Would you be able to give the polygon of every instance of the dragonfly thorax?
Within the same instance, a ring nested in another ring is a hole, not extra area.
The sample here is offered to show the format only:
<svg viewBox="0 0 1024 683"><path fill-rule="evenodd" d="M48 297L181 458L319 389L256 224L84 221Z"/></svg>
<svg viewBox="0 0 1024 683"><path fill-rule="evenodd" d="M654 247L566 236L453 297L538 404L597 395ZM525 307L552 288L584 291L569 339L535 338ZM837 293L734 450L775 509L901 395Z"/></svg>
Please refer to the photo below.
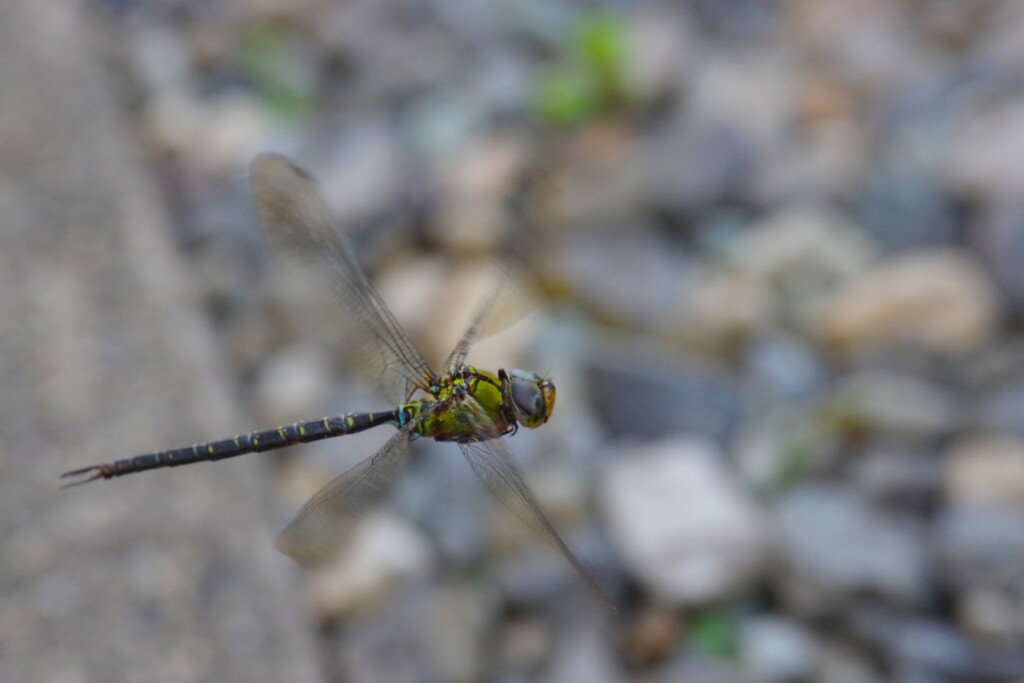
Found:
<svg viewBox="0 0 1024 683"><path fill-rule="evenodd" d="M553 409L555 394L554 384L549 380L529 371L501 369L495 374L470 366L461 366L446 376L439 378L437 387L431 387L430 396L403 405L399 410L402 417L398 422L399 426L421 412L439 404L450 406L427 417L417 430L420 435L443 441L470 442L512 434L520 426L535 428L545 423L549 418Z"/></svg>

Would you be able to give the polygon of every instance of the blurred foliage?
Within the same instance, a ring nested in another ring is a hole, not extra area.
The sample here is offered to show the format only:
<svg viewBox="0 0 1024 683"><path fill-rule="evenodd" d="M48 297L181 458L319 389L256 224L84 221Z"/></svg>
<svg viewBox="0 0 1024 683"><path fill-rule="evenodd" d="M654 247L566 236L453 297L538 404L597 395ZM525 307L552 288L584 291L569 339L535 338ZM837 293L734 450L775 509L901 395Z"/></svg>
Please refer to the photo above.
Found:
<svg viewBox="0 0 1024 683"><path fill-rule="evenodd" d="M314 105L314 85L304 69L297 63L283 32L269 25L257 25L244 34L237 45L236 60L243 75L252 82L267 107L277 116L286 121L294 121L305 118L312 112Z"/></svg>
<svg viewBox="0 0 1024 683"><path fill-rule="evenodd" d="M621 18L601 13L584 15L570 30L560 63L542 75L534 90L534 106L538 116L545 122L554 125L569 125L582 123L623 107L627 102L625 69L626 47L625 24Z"/></svg>
<svg viewBox="0 0 1024 683"><path fill-rule="evenodd" d="M733 618L725 609L713 608L693 613L689 619L687 641L692 648L700 652L720 660L733 660L737 657L738 649L738 637L736 628Z"/></svg>
<svg viewBox="0 0 1024 683"><path fill-rule="evenodd" d="M759 488L761 495L770 498L780 495L797 484L805 480L820 463L823 453L831 447L838 436L835 426L826 414L815 410L791 430L779 446L778 466L771 479Z"/></svg>
<svg viewBox="0 0 1024 683"><path fill-rule="evenodd" d="M814 461L815 445L808 440L795 439L786 445L781 457L781 468L768 488L767 495L774 496L779 495L805 479L809 472Z"/></svg>

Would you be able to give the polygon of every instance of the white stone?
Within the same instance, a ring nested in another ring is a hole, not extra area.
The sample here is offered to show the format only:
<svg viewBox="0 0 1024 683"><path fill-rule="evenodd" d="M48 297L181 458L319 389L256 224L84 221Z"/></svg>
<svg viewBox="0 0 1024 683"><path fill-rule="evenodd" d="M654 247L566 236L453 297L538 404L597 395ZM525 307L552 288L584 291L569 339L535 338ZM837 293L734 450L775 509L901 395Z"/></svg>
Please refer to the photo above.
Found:
<svg viewBox="0 0 1024 683"><path fill-rule="evenodd" d="M309 594L313 611L324 621L331 621L371 607L402 582L427 575L431 570L434 562L433 550L424 535L396 514L382 511L369 514L360 522L348 547L344 549L336 562L315 572L309 585Z"/></svg>
<svg viewBox="0 0 1024 683"><path fill-rule="evenodd" d="M948 459L946 469L946 489L950 499L964 503L983 503L1024 505L1024 440L1012 435L985 434L967 438L953 447Z"/></svg>
<svg viewBox="0 0 1024 683"><path fill-rule="evenodd" d="M740 274L753 280L753 286L766 294L773 316L800 329L810 329L825 308L834 292L869 268L874 258L874 245L834 210L812 204L795 204L772 215L733 241L726 264L734 277Z"/></svg>
<svg viewBox="0 0 1024 683"><path fill-rule="evenodd" d="M261 367L255 388L257 409L261 418L275 423L304 418L321 413L331 389L332 364L325 349L320 345L305 343L297 343L279 350Z"/></svg>
<svg viewBox="0 0 1024 683"><path fill-rule="evenodd" d="M811 634L797 622L777 617L756 617L743 622L740 628L740 657L744 669L750 673L752 680L766 682L804 680L810 677L815 663L817 645Z"/></svg>
<svg viewBox="0 0 1024 683"><path fill-rule="evenodd" d="M620 549L627 564L650 591L663 601L682 604L702 603L718 599L743 589L757 576L766 552L766 530L757 507L731 480L714 446L702 440L676 439L633 450L606 470L602 481L601 498L610 533Z"/></svg>
<svg viewBox="0 0 1024 683"><path fill-rule="evenodd" d="M870 241L833 210L812 204L795 204L771 216L751 229L735 241L730 252L730 262L741 270L769 281L790 274L819 278L825 284L838 283L857 275L867 269L874 256L874 248Z"/></svg>
<svg viewBox="0 0 1024 683"><path fill-rule="evenodd" d="M945 165L946 179L961 193L990 197L1019 197L1024 188L1024 157L1019 153L1024 141L1024 100L1018 97L986 108L976 107L965 116L952 134Z"/></svg>
<svg viewBox="0 0 1024 683"><path fill-rule="evenodd" d="M998 311L994 287L979 263L968 255L947 249L918 253L885 263L866 273L836 293L821 319L820 332L825 341L842 350L855 351L890 345L909 345L943 353L956 353L970 350L986 342L994 331Z"/></svg>

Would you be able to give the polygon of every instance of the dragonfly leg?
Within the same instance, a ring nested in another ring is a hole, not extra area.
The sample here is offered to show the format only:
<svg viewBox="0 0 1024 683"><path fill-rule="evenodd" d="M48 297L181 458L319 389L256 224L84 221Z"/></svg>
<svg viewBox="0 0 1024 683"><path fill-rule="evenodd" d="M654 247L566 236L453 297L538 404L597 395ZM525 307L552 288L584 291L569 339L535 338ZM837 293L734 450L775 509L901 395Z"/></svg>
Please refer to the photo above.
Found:
<svg viewBox="0 0 1024 683"><path fill-rule="evenodd" d="M82 476L88 474L89 476L63 484L60 488L63 489L80 485L102 478L108 478L104 466L98 465L83 468L63 473L60 478L73 478Z"/></svg>

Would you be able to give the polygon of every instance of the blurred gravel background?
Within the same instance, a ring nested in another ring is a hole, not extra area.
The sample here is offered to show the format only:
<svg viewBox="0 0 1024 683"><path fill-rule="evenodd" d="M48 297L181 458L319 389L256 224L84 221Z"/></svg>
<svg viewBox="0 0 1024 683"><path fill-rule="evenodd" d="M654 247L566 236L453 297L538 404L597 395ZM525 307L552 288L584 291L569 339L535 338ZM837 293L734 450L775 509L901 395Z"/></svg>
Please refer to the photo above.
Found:
<svg viewBox="0 0 1024 683"><path fill-rule="evenodd" d="M1024 3L977 1L588 2L569 0L209 0L9 0L0 14L0 681L663 682L848 683L1024 680L1024 147ZM314 173L384 296L431 360L442 360L481 298L522 177L545 189L533 215L542 238L537 310L473 352L474 364L551 370L560 397L551 423L509 442L550 516L615 597L621 615L608 616L567 565L498 513L454 447L425 442L392 502L366 520L359 539L330 567L307 573L273 550L271 539L310 494L384 441L375 431L273 454L165 471L58 492L62 470L330 413L384 408L333 341L338 321L274 284L247 190L247 162L266 149L286 153Z"/></svg>

